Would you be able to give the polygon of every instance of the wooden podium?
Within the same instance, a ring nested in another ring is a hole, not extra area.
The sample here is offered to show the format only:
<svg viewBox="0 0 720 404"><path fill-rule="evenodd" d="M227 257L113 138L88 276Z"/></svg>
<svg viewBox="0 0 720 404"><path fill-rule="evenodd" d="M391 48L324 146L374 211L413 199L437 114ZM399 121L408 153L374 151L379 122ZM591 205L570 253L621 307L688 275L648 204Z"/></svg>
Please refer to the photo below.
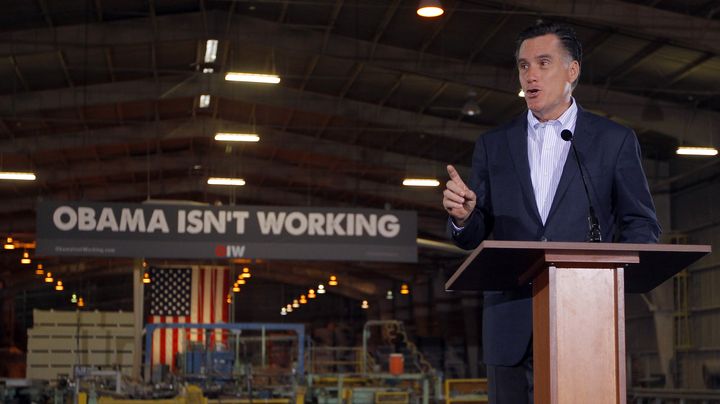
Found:
<svg viewBox="0 0 720 404"><path fill-rule="evenodd" d="M544 242L530 242L486 240L477 247L446 283L446 290L507 290L533 283L533 322L534 404L626 403L624 293L647 292L711 251L710 246L692 245Z"/></svg>

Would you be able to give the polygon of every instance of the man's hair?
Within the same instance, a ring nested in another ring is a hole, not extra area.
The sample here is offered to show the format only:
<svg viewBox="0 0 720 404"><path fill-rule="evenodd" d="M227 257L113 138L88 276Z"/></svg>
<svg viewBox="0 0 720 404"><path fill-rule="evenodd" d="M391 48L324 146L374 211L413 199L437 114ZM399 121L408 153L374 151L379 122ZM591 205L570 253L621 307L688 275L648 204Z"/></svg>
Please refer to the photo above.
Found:
<svg viewBox="0 0 720 404"><path fill-rule="evenodd" d="M525 40L550 34L556 35L559 38L562 45L572 60L576 60L580 66L582 63L582 46L576 36L575 30L568 26L552 22L540 22L541 23L528 27L519 34L516 42L515 59L518 60L520 47ZM573 88L576 86L578 79L573 84Z"/></svg>

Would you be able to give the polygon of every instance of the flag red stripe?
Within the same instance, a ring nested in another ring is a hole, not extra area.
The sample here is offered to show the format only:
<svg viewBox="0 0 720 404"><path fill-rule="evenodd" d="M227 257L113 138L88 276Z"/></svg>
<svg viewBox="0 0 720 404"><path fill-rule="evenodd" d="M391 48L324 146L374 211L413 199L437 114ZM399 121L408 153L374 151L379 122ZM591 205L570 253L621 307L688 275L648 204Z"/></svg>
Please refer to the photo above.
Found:
<svg viewBox="0 0 720 404"><path fill-rule="evenodd" d="M198 314L198 323L205 324L205 320L203 317L203 308L202 310L205 289L204 284L205 286L205 278L203 275L204 270L200 269L197 271L198 275L198 288L197 292L198 296L198 303L197 307L193 307L193 310L197 310ZM205 333L200 331L200 342L205 341Z"/></svg>
<svg viewBox="0 0 720 404"><path fill-rule="evenodd" d="M209 284L207 288L209 292L208 295L203 303L209 308L209 316L208 323L215 323L214 309L215 287L215 272L211 272L209 278ZM215 343L214 330L210 330L209 337L209 342L213 347Z"/></svg>
<svg viewBox="0 0 720 404"><path fill-rule="evenodd" d="M210 285L210 295L207 299L210 307L210 316L209 323L215 323L215 309L216 287L216 272L212 272L211 276Z"/></svg>
<svg viewBox="0 0 720 404"><path fill-rule="evenodd" d="M176 356L175 354L180 351L179 350L178 342L180 334L180 330L176 328L176 329L171 330L173 331L173 337L172 339L173 343L172 347L171 364L171 369L175 369Z"/></svg>

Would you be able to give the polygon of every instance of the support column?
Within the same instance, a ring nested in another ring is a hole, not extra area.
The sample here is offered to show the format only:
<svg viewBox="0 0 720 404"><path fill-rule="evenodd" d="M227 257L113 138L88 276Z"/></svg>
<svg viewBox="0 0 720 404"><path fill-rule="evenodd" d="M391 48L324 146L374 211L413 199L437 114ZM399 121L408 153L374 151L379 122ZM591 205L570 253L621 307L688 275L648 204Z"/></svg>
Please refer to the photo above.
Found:
<svg viewBox="0 0 720 404"><path fill-rule="evenodd" d="M144 296L143 283L142 281L144 270L142 257L133 260L133 285L134 341L132 378L136 380L141 380L141 370L143 354L143 340L142 336L144 307L143 308ZM145 369L145 382L149 381L150 377L150 369Z"/></svg>

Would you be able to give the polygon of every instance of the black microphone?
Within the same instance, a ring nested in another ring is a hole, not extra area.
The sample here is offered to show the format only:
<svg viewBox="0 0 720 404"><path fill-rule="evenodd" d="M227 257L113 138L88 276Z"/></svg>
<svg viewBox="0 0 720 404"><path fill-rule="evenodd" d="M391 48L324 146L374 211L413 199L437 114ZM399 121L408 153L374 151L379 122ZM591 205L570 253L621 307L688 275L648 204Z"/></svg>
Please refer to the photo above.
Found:
<svg viewBox="0 0 720 404"><path fill-rule="evenodd" d="M586 179L581 166L579 156L573 142L573 133L567 129L561 131L562 139L571 143L571 147L574 153L576 162L578 166L582 180L586 196L589 206L588 222L589 226L588 237L588 242L601 242L602 240L601 232L599 222L597 218L591 201L586 183Z"/></svg>

